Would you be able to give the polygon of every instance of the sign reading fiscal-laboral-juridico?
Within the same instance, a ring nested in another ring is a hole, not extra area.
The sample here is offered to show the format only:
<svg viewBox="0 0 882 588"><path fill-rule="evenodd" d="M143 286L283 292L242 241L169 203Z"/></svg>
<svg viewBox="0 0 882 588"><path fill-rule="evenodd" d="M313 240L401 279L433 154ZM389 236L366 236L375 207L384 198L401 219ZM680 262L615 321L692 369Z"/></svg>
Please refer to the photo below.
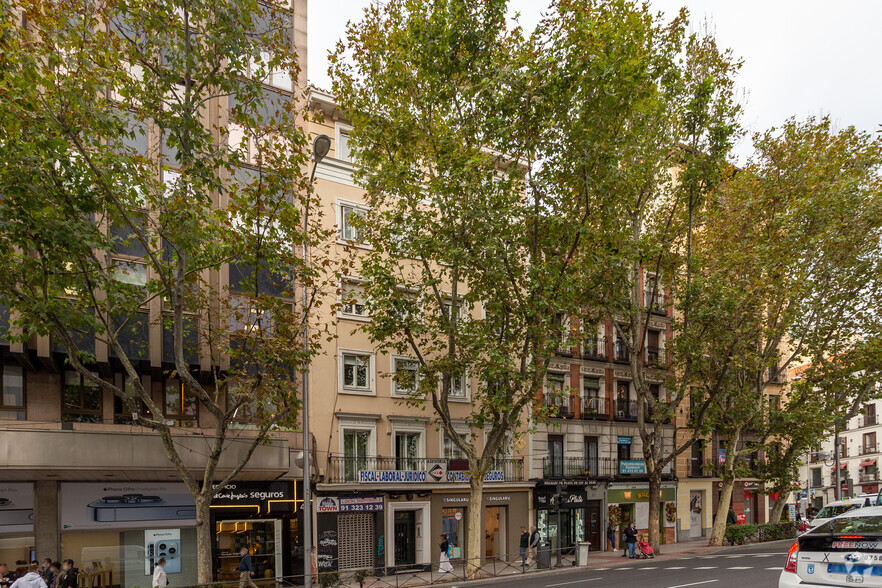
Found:
<svg viewBox="0 0 882 588"><path fill-rule="evenodd" d="M369 471L363 470L358 472L358 483L420 483L443 482L452 483L469 482L469 476L468 472L448 471L442 479L437 480L424 471L401 471L397 470L383 471ZM484 482L499 482L504 481L504 473L500 471L491 471L485 474Z"/></svg>

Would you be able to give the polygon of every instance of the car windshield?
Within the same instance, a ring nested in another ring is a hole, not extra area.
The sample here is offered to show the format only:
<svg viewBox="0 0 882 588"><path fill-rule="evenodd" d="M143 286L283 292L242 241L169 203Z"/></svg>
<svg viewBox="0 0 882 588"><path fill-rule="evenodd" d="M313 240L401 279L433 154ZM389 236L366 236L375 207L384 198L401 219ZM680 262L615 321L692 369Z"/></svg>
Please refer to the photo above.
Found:
<svg viewBox="0 0 882 588"><path fill-rule="evenodd" d="M817 514L817 518L832 518L841 515L859 506L855 504L847 504L845 505L830 505L826 506Z"/></svg>

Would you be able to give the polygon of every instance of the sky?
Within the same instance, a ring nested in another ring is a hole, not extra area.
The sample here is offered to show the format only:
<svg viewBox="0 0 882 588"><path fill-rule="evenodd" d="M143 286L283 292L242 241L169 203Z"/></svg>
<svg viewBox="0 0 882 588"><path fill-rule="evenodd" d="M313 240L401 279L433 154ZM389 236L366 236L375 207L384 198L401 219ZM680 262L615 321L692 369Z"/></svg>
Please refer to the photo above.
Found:
<svg viewBox="0 0 882 588"><path fill-rule="evenodd" d="M673 16L682 5L688 8L695 27L706 21L715 33L720 45L731 49L745 61L737 80L744 108L742 123L749 134L782 124L789 117L803 118L810 115L829 115L838 128L853 125L862 131L875 132L882 127L882 0L651 0L652 9ZM362 10L372 0L308 0L308 74L310 82L329 90L331 85L327 72L327 53L344 34L347 21L361 19ZM547 0L510 0L511 13L520 12L520 24L528 30L535 26L547 5ZM736 146L737 157L742 160L750 151L749 137Z"/></svg>

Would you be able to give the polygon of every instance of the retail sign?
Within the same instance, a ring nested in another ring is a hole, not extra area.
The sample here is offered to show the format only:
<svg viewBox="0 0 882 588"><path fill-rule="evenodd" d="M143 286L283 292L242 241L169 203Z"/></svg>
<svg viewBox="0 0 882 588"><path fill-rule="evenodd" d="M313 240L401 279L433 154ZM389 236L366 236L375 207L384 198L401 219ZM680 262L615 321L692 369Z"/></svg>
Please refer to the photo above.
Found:
<svg viewBox="0 0 882 588"><path fill-rule="evenodd" d="M565 509L576 509L586 507L588 499L586 490L583 488L567 488L568 497L559 504L560 508ZM552 502L552 497L556 491L553 487L534 490L534 508L541 509L555 508L557 505Z"/></svg>
<svg viewBox="0 0 882 588"><path fill-rule="evenodd" d="M470 498L468 497L442 497L442 503L470 503Z"/></svg>
<svg viewBox="0 0 882 588"><path fill-rule="evenodd" d="M426 483L428 478L426 471L403 471L392 470L388 471L358 471L358 483Z"/></svg>
<svg viewBox="0 0 882 588"><path fill-rule="evenodd" d="M322 497L318 499L317 512L320 513L335 513L339 512L339 500L335 497Z"/></svg>
<svg viewBox="0 0 882 588"><path fill-rule="evenodd" d="M224 506L225 508L239 506L245 509L257 510L261 514L269 512L290 512L294 509L293 486L292 482L233 482L222 488L218 488L212 502L212 506Z"/></svg>
<svg viewBox="0 0 882 588"><path fill-rule="evenodd" d="M34 495L32 483L11 483L0 485L0 533L33 533Z"/></svg>
<svg viewBox="0 0 882 588"><path fill-rule="evenodd" d="M447 474L447 481L455 483L464 482L469 482L470 478L469 472L461 471L449 471ZM484 482L504 482L504 473L501 471L488 471L484 477Z"/></svg>
<svg viewBox="0 0 882 588"><path fill-rule="evenodd" d="M196 509L194 499L183 484L177 483L168 484L82 483L62 483L60 487L61 501L61 524L63 530L100 528L137 527L139 522L150 523L151 527L171 526L178 527L195 525Z"/></svg>
<svg viewBox="0 0 882 588"><path fill-rule="evenodd" d="M384 510L384 496L356 496L354 497L339 497L339 512L375 512Z"/></svg>
<svg viewBox="0 0 882 588"><path fill-rule="evenodd" d="M609 504L640 502L648 502L649 498L649 489L645 487L643 488L636 488L614 489L608 490L607 500ZM676 489L669 487L663 487L660 492L660 498L662 502L671 502L676 500Z"/></svg>
<svg viewBox="0 0 882 588"><path fill-rule="evenodd" d="M617 444L620 445L631 445L632 443L632 437L628 436L618 436L617 439Z"/></svg>
<svg viewBox="0 0 882 588"><path fill-rule="evenodd" d="M789 520L794 521L796 520L796 505L794 504L788 504L788 510Z"/></svg>
<svg viewBox="0 0 882 588"><path fill-rule="evenodd" d="M446 462L437 461L439 462L429 462L427 465L427 473L431 481L437 482L441 482L445 480L447 476L447 466Z"/></svg>
<svg viewBox="0 0 882 588"><path fill-rule="evenodd" d="M182 559L180 529L163 529L159 530L144 530L146 555L145 568L145 575L152 575L156 564L161 559L165 559L164 571L168 574L181 573L181 563Z"/></svg>
<svg viewBox="0 0 882 588"><path fill-rule="evenodd" d="M646 474L646 468L644 460L619 460L619 474Z"/></svg>

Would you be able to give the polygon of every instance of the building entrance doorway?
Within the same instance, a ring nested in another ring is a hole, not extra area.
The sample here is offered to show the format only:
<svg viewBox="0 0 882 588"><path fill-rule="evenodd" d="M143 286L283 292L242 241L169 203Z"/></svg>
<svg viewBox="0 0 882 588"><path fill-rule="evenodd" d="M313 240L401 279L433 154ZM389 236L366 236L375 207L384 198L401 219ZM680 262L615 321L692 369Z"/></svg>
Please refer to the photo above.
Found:
<svg viewBox="0 0 882 588"><path fill-rule="evenodd" d="M400 510L395 512L394 519L394 565L412 565L416 563L416 539L415 535L416 519L416 511L409 511Z"/></svg>
<svg viewBox="0 0 882 588"><path fill-rule="evenodd" d="M697 539L703 537L702 518L703 491L690 491L690 539Z"/></svg>
<svg viewBox="0 0 882 588"><path fill-rule="evenodd" d="M506 515L506 507L487 507L485 511L485 557L489 559L501 556L505 554Z"/></svg>

